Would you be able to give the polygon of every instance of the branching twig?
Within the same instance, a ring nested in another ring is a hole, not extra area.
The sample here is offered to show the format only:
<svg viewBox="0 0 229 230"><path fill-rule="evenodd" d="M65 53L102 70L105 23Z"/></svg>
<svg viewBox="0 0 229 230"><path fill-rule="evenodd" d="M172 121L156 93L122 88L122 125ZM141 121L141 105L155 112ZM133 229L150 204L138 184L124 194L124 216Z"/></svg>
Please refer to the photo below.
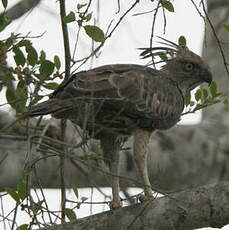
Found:
<svg viewBox="0 0 229 230"><path fill-rule="evenodd" d="M226 71L229 77L229 70L228 66L224 52L223 47L222 49L221 43L216 32L212 23L208 15L207 10L203 1L204 0L201 0L201 5L202 3L203 10L205 14L205 16L211 28L217 43L222 57L224 66L225 66Z"/></svg>
<svg viewBox="0 0 229 230"><path fill-rule="evenodd" d="M121 16L116 24L113 28L108 34L105 38L103 42L101 42L101 44L90 54L86 57L82 59L75 61L74 64L78 62L83 62L77 67L78 68L74 70L73 73L77 71L80 67L88 61L88 59L95 55L103 46L106 40L111 37L113 33L119 25L130 11L138 4L140 0L136 0L128 10ZM110 23L109 26L111 25Z"/></svg>

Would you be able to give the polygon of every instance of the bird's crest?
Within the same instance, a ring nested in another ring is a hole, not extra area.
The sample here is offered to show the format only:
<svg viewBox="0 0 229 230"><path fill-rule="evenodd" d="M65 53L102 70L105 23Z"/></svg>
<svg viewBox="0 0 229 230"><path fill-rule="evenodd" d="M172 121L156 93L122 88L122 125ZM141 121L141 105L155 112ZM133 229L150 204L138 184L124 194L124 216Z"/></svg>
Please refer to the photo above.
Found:
<svg viewBox="0 0 229 230"><path fill-rule="evenodd" d="M176 57L193 56L193 52L191 52L185 44L177 44L164 38L161 37L157 37L160 38L162 41L157 42L159 43L166 46L151 47L149 48L140 48L138 49L143 50L140 54L141 58L143 59L150 58L152 59L152 63L155 64L163 62L167 62L172 59ZM159 61L155 61L159 56L161 60Z"/></svg>

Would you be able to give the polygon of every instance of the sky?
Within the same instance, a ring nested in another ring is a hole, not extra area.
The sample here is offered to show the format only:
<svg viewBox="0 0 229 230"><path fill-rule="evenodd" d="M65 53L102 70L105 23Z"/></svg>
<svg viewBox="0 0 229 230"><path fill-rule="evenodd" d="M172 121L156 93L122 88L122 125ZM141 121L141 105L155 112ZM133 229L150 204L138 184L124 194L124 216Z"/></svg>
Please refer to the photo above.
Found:
<svg viewBox="0 0 229 230"><path fill-rule="evenodd" d="M80 69L88 69L99 65L123 63L146 64L146 62L139 59L139 51L137 48L149 46L149 41L151 33L152 14L144 14L137 16L132 15L142 13L154 8L150 0L145 0L143 4L139 4L125 19L120 26L114 33L112 37L108 40L99 56L86 64ZM25 34L29 33L34 36L44 34L41 38L33 40L33 45L39 50L45 50L47 56L51 59L56 55L60 56L63 65L64 55L59 18L59 9L58 2L54 0L43 0L41 4L26 15L12 23L4 32L0 34L1 39L9 36L11 32ZM163 34L163 16L160 14L156 24L155 34L175 42L181 34L187 38L189 48L197 54L201 54L201 50L204 33L204 22L190 1L174 0L175 13L166 12L166 30ZM100 0L99 4L94 4L91 10L93 17L89 24L96 23L99 27L106 31L111 21L113 20L112 27L116 24L121 16L132 4L134 0L121 1L121 8L119 13L115 13L118 9L116 0ZM82 29L77 49L76 60L86 56L90 53L91 46L91 42ZM54 209L59 208L59 191L50 190L46 190L47 198ZM184 116L182 119L182 124L192 124L198 122L201 117L200 113ZM76 23L71 23L69 26L71 45L71 50L73 50L78 30ZM102 206L98 208L94 206L92 211L89 207L80 210L76 215L80 217L104 210ZM13 208L15 204L9 197L4 197L5 210L9 210ZM67 0L68 4L67 11L76 9L76 2L84 3L84 1ZM90 198L91 190L80 190L80 196L86 196ZM94 190L93 195L96 201L103 198ZM23 219L20 210L18 221L24 223L30 219ZM19 1L14 0L9 2L9 7ZM0 98L2 104L4 102L3 91ZM4 229L4 225L0 221L0 229ZM9 58L9 63L13 65L13 59ZM156 45L158 40L156 37L154 41ZM3 10L0 4L0 12ZM8 110L7 106L2 109ZM78 65L73 68L77 69ZM106 192L111 193L107 189ZM132 192L140 192L135 190ZM71 197L73 193L69 193ZM198 4L199 1L194 1ZM100 8L99 14L98 7Z"/></svg>

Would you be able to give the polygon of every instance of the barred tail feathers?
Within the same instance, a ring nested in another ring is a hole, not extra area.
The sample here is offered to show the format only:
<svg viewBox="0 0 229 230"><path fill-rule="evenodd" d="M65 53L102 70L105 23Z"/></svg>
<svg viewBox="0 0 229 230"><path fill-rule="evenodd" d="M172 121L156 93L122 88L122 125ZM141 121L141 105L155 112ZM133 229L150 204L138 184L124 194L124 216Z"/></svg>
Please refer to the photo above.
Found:
<svg viewBox="0 0 229 230"><path fill-rule="evenodd" d="M63 109L63 104L59 103L59 101L55 99L50 99L46 101L33 106L30 108L28 110L24 115L29 117L33 117L37 116L46 115L54 113L59 110L62 109Z"/></svg>

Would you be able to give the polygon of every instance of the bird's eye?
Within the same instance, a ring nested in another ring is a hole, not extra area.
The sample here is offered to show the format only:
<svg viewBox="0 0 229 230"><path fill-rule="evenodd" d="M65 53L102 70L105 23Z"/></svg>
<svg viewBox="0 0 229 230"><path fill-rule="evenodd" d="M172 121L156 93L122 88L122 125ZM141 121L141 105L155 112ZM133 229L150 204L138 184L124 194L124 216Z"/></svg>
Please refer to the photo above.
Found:
<svg viewBox="0 0 229 230"><path fill-rule="evenodd" d="M192 63L186 63L184 67L186 71L192 71L194 66L193 65Z"/></svg>

